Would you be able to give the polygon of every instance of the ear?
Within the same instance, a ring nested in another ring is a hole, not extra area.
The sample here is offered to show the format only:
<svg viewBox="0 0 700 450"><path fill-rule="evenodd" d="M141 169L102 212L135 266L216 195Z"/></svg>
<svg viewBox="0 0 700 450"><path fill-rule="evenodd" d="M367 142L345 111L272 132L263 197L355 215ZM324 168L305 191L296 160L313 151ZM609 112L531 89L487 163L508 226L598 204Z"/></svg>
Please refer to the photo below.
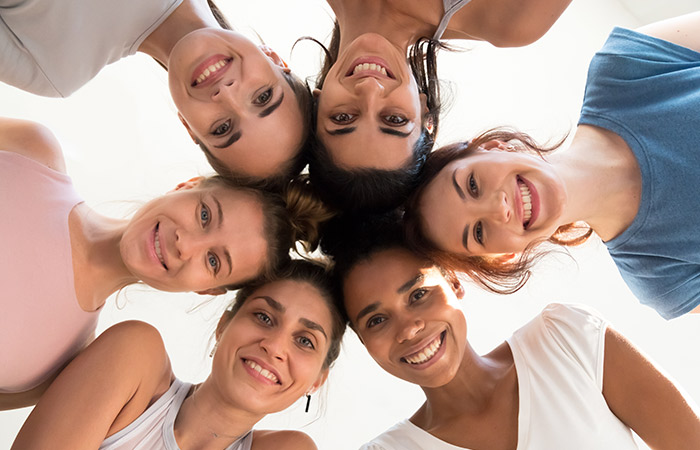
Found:
<svg viewBox="0 0 700 450"><path fill-rule="evenodd" d="M318 99L321 93L321 90L317 88L313 89L312 93L315 99Z"/></svg>
<svg viewBox="0 0 700 450"><path fill-rule="evenodd" d="M225 293L228 291L224 288L222 287L218 287L216 288L211 288L204 290L196 291L197 294L204 295L220 295Z"/></svg>
<svg viewBox="0 0 700 450"><path fill-rule="evenodd" d="M482 144L480 147L485 150L489 150L496 149L506 151L514 151L515 147L509 143L498 140L492 140Z"/></svg>
<svg viewBox="0 0 700 450"><path fill-rule="evenodd" d="M181 122L185 127L188 133L193 141L196 145L200 145L200 141L199 140L195 135L186 121L182 115L178 112L178 117Z"/></svg>
<svg viewBox="0 0 700 450"><path fill-rule="evenodd" d="M459 280L455 280L452 284L452 288L455 293L456 297L460 300L464 298L465 292L464 288L462 284Z"/></svg>
<svg viewBox="0 0 700 450"><path fill-rule="evenodd" d="M199 177L194 177L184 182L179 183L171 192L172 192L191 189L196 187L200 184L204 177L198 176ZM207 291L203 291L201 292L205 292ZM215 294L213 295L217 295L219 294Z"/></svg>
<svg viewBox="0 0 700 450"><path fill-rule="evenodd" d="M496 262L500 264L504 264L511 263L515 262L520 256L520 253L503 253L505 254L500 254L492 256L492 259Z"/></svg>
<svg viewBox="0 0 700 450"><path fill-rule="evenodd" d="M309 393L312 393L316 391L324 384L328 377L329 373L329 368L324 368L317 379L311 387Z"/></svg>
<svg viewBox="0 0 700 450"><path fill-rule="evenodd" d="M290 73L291 71L286 62L273 50L269 46L265 45L260 45L259 48L274 64L282 68L285 73Z"/></svg>

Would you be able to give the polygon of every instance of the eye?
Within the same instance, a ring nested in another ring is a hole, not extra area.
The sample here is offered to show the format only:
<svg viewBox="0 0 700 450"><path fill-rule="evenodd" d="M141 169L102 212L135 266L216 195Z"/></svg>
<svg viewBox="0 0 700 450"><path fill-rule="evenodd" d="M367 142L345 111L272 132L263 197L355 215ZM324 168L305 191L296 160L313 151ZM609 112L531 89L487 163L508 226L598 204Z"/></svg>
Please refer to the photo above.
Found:
<svg viewBox="0 0 700 450"><path fill-rule="evenodd" d="M481 222L477 222L473 228L473 232L475 241L479 243L479 244L483 246L483 227Z"/></svg>
<svg viewBox="0 0 700 450"><path fill-rule="evenodd" d="M226 134L231 128L231 124L230 120L227 120L216 127L211 133L212 135L217 136L221 136Z"/></svg>
<svg viewBox="0 0 700 450"><path fill-rule="evenodd" d="M312 341L312 340L305 336L298 336L297 341L301 346L312 349L315 349L315 347Z"/></svg>
<svg viewBox="0 0 700 450"><path fill-rule="evenodd" d="M345 124L352 123L355 119L357 116L353 114L345 113L339 113L330 116L331 121L337 124Z"/></svg>
<svg viewBox="0 0 700 450"><path fill-rule="evenodd" d="M371 328L380 324L386 321L386 318L382 316L373 316L367 321L366 326L367 328Z"/></svg>
<svg viewBox="0 0 700 450"><path fill-rule="evenodd" d="M467 186L470 193L473 197L477 197L479 193L478 186L474 177L473 172L469 177L468 182L468 186Z"/></svg>
<svg viewBox="0 0 700 450"><path fill-rule="evenodd" d="M253 103L257 105L262 106L266 104L271 100L272 96L272 88L269 88L257 96L253 102Z"/></svg>
<svg viewBox="0 0 700 450"><path fill-rule="evenodd" d="M203 226L205 226L209 223L211 216L210 218L210 213L209 209L206 204L202 203L201 205L200 216L200 220Z"/></svg>
<svg viewBox="0 0 700 450"><path fill-rule="evenodd" d="M269 315L263 312L256 312L254 314L258 321L265 325L272 325L272 320Z"/></svg>
<svg viewBox="0 0 700 450"><path fill-rule="evenodd" d="M391 114L383 117L384 122L392 126L401 126L405 125L408 121L409 120L405 117L400 115L395 114Z"/></svg>
<svg viewBox="0 0 700 450"><path fill-rule="evenodd" d="M411 304L419 301L427 294L428 290L425 288L420 288L415 290L410 294L409 299Z"/></svg>
<svg viewBox="0 0 700 450"><path fill-rule="evenodd" d="M219 260L214 253L209 253L207 256L207 263L211 269L213 269L215 273L218 273L219 267L220 267Z"/></svg>

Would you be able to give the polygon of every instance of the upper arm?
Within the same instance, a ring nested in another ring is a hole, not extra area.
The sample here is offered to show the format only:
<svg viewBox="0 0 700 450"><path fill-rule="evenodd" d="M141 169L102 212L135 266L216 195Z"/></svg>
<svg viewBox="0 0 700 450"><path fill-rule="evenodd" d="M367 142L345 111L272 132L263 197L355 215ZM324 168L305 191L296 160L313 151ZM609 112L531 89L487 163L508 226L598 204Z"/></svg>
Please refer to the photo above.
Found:
<svg viewBox="0 0 700 450"><path fill-rule="evenodd" d="M686 399L676 386L650 361L643 355L623 336L608 327L605 337L605 347L603 385L603 394L610 409L620 420L632 429L653 449L694 450L700 440L700 418L696 407Z"/></svg>
<svg viewBox="0 0 700 450"><path fill-rule="evenodd" d="M154 396L172 376L170 365L159 334L153 327L144 323L132 321L119 323L107 330L92 343L62 371L37 404L20 431L13 445L13 449L96 449L119 421L121 429L135 419L144 411Z"/></svg>
<svg viewBox="0 0 700 450"><path fill-rule="evenodd" d="M700 53L700 11L696 12L658 22L639 28L637 31L690 49Z"/></svg>
<svg viewBox="0 0 700 450"><path fill-rule="evenodd" d="M59 172L65 173L66 171L62 150L60 144L51 131L46 127L38 123L24 120L5 118L0 118L0 150L17 153L36 161L50 168Z"/></svg>
<svg viewBox="0 0 700 450"><path fill-rule="evenodd" d="M255 430L251 450L277 450L317 450L317 447L311 437L301 431L289 430Z"/></svg>
<svg viewBox="0 0 700 450"><path fill-rule="evenodd" d="M515 47L527 45L536 41L546 33L570 4L571 0L473 0L453 16L443 37L447 39L454 38L485 40L498 47Z"/></svg>

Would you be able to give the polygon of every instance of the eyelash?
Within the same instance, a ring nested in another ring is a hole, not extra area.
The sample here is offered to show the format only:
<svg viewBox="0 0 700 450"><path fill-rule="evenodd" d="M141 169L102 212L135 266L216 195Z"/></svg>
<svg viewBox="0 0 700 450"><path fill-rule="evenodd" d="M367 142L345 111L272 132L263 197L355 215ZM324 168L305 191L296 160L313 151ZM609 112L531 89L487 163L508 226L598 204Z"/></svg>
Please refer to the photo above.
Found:
<svg viewBox="0 0 700 450"><path fill-rule="evenodd" d="M211 133L213 135L219 137L217 136L222 136L226 134L230 131L231 127L231 122L232 121L228 120L223 123L217 126Z"/></svg>
<svg viewBox="0 0 700 450"><path fill-rule="evenodd" d="M479 193L478 185L477 184L474 176L472 172L469 176L467 184L467 187L470 193L473 197L477 197Z"/></svg>
<svg viewBox="0 0 700 450"><path fill-rule="evenodd" d="M220 267L220 263L218 257L212 253L207 253L206 263L209 268L213 270L215 275L218 274ZM207 205L202 202L201 207L199 214L203 229L210 223L211 218L211 214L209 209Z"/></svg>
<svg viewBox="0 0 700 450"><path fill-rule="evenodd" d="M333 123L340 124L347 124L351 123L355 120L357 116L353 114L345 113L339 113L337 114L331 115L330 118Z"/></svg>
<svg viewBox="0 0 700 450"><path fill-rule="evenodd" d="M410 304L413 304L419 301L424 298L428 291L426 288L420 288L415 290L409 295Z"/></svg>
<svg viewBox="0 0 700 450"><path fill-rule="evenodd" d="M369 318L366 324L366 328L371 328L381 324L382 323L386 321L386 318L382 316L374 316L370 318Z"/></svg>
<svg viewBox="0 0 700 450"><path fill-rule="evenodd" d="M259 106L263 106L270 102L272 98L273 94L273 90L270 86L270 88L268 88L263 92L257 96L255 98L253 102L255 105ZM262 96L263 98L264 99L260 100Z"/></svg>
<svg viewBox="0 0 700 450"><path fill-rule="evenodd" d="M481 222L477 222L474 226L474 230L473 232L475 241L479 243L479 244L483 246L483 227Z"/></svg>
<svg viewBox="0 0 700 450"><path fill-rule="evenodd" d="M409 120L405 117L397 114L389 114L391 115L384 116L383 119L388 125L396 127L400 127L405 125L408 121ZM398 121L394 120L398 118Z"/></svg>
<svg viewBox="0 0 700 450"><path fill-rule="evenodd" d="M254 312L253 315L257 318L259 322L266 326L272 326L273 324L272 318L265 312ZM300 336L296 338L298 344L305 348L314 349L316 348L312 340L305 336Z"/></svg>

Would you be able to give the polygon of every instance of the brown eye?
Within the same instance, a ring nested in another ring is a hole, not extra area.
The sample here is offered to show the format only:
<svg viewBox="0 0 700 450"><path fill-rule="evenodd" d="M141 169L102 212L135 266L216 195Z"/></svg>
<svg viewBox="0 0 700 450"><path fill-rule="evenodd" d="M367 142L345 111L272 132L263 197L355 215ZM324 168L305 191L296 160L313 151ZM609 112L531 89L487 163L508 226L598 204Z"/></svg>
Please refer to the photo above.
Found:
<svg viewBox="0 0 700 450"><path fill-rule="evenodd" d="M230 121L226 121L215 128L215 129L210 133L215 136L220 136L225 134L229 131L231 127L231 123Z"/></svg>
<svg viewBox="0 0 700 450"><path fill-rule="evenodd" d="M355 120L356 116L357 115L346 113L339 113L330 116L331 121L332 121L337 124L346 124L350 123Z"/></svg>
<svg viewBox="0 0 700 450"><path fill-rule="evenodd" d="M389 125L394 126L401 126L405 125L408 121L409 120L405 117L400 115L395 114L391 114L391 115L386 116L382 119Z"/></svg>
<svg viewBox="0 0 700 450"><path fill-rule="evenodd" d="M483 227L481 222L477 222L474 228L473 235L474 233L474 238L479 244L483 246Z"/></svg>
<svg viewBox="0 0 700 450"><path fill-rule="evenodd" d="M470 174L468 181L468 188L470 193L473 197L477 197L479 192L477 183L476 182L473 174Z"/></svg>
<svg viewBox="0 0 700 450"><path fill-rule="evenodd" d="M272 88L270 88L265 91L256 97L254 103L261 106L267 104L271 100L272 96Z"/></svg>

